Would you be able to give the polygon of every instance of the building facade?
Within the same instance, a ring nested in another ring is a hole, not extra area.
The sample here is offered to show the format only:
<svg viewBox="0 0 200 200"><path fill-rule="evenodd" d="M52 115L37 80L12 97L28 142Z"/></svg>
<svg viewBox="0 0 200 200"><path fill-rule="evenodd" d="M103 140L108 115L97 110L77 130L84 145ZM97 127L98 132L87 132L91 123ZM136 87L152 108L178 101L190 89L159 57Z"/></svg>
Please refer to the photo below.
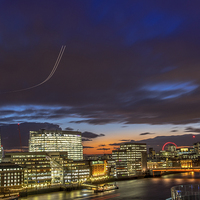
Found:
<svg viewBox="0 0 200 200"><path fill-rule="evenodd" d="M112 157L116 162L116 166L117 176L119 177L128 176L137 175L147 170L147 153L146 144L144 143L127 143L120 145L120 150L113 150L112 153Z"/></svg>
<svg viewBox="0 0 200 200"><path fill-rule="evenodd" d="M66 160L64 160L63 165L64 178L64 182L65 184L76 183L86 182L90 177L90 170L89 161L83 161L85 160L80 161Z"/></svg>
<svg viewBox="0 0 200 200"><path fill-rule="evenodd" d="M107 162L107 167L106 165L107 169L107 175L111 178L117 177L116 176L116 161L112 159L108 159Z"/></svg>
<svg viewBox="0 0 200 200"><path fill-rule="evenodd" d="M73 131L58 131L60 130L53 131L45 130L41 130L39 131L30 131L29 146L29 152L63 152L63 151L68 153L68 159L78 160L82 160L83 158L83 152L82 139L81 132Z"/></svg>
<svg viewBox="0 0 200 200"><path fill-rule="evenodd" d="M194 150L196 154L200 154L200 142L195 143L193 144Z"/></svg>
<svg viewBox="0 0 200 200"><path fill-rule="evenodd" d="M6 154L7 159L9 157L10 157L10 161L13 163L23 167L24 171L24 178L23 183L25 187L45 186L50 185L52 180L51 175L51 165L50 161L51 161L48 157L47 153L43 152L38 152L34 153L28 152L22 152L18 153L10 153Z"/></svg>
<svg viewBox="0 0 200 200"><path fill-rule="evenodd" d="M12 192L12 190L17 190L15 189L21 188L24 182L24 171L22 167L18 165L16 165L12 163L1 163L0 166L0 192L5 193Z"/></svg>
<svg viewBox="0 0 200 200"><path fill-rule="evenodd" d="M91 171L91 176L94 177L105 176L107 173L107 164L106 160L98 160L96 161L90 161Z"/></svg>

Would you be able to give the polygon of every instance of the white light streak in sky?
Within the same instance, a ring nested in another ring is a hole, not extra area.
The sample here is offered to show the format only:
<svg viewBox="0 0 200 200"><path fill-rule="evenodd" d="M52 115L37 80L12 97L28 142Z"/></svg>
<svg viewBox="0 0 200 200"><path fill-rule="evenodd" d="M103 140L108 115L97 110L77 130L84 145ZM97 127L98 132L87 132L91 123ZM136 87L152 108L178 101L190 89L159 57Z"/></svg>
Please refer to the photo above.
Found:
<svg viewBox="0 0 200 200"><path fill-rule="evenodd" d="M62 46L56 61L52 70L48 77L43 81L40 83L33 86L17 90L16 90L5 92L2 93L11 93L24 91L32 89L37 87L40 86L46 82L51 79L51 78L54 74L57 69L61 59L65 50L66 46Z"/></svg>

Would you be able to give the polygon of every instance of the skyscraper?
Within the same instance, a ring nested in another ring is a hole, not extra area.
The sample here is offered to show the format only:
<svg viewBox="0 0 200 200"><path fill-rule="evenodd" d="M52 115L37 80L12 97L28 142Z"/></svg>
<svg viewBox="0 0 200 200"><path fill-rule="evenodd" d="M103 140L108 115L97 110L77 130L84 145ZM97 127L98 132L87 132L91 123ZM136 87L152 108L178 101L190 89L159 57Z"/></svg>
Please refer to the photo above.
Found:
<svg viewBox="0 0 200 200"><path fill-rule="evenodd" d="M43 130L35 131L30 131L29 146L29 152L56 152L54 151L61 152L67 152L68 156L68 159L78 160L82 160L83 158L83 152L82 139L81 132L75 131L63 131L57 130L55 131L47 130L41 129Z"/></svg>

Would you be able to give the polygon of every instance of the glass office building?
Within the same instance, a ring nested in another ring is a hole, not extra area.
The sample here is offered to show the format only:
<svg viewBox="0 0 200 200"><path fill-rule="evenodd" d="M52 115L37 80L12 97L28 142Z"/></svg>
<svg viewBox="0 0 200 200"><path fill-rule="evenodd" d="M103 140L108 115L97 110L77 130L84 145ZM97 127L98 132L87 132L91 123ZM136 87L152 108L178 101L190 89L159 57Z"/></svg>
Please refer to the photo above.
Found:
<svg viewBox="0 0 200 200"><path fill-rule="evenodd" d="M112 157L116 162L116 168L118 177L123 176L128 176L137 175L147 170L147 153L146 144L144 143L125 143L121 145L119 150L113 150L112 153Z"/></svg>
<svg viewBox="0 0 200 200"><path fill-rule="evenodd" d="M82 139L81 132L75 131L62 131L58 130L54 131L46 130L42 129L44 130L34 131L30 131L29 146L29 152L67 152L68 156L68 159L78 160L82 160L83 158L83 152Z"/></svg>

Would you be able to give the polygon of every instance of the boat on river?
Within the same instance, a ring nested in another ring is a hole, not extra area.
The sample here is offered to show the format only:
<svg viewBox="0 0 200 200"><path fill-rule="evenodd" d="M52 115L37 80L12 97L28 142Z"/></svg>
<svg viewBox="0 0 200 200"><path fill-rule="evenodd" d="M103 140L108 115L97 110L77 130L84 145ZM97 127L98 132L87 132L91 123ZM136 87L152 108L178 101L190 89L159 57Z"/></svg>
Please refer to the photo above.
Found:
<svg viewBox="0 0 200 200"><path fill-rule="evenodd" d="M93 191L96 192L101 192L113 190L118 189L120 188L116 185L114 184L101 184L103 185L99 185L97 189Z"/></svg>

